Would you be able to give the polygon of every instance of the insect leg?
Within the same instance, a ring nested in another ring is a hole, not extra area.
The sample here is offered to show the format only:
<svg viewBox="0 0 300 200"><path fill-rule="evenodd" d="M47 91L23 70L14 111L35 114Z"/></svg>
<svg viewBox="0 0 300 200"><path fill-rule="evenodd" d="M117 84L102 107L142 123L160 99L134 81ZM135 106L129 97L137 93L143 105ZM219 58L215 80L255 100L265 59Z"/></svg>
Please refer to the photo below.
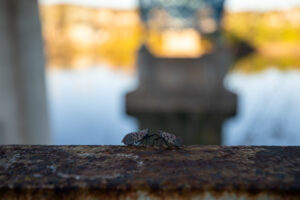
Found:
<svg viewBox="0 0 300 200"><path fill-rule="evenodd" d="M160 138L159 142L160 140L160 144L158 145L163 146L165 145L165 142L163 138Z"/></svg>
<svg viewBox="0 0 300 200"><path fill-rule="evenodd" d="M154 137L153 141L153 145L160 146L161 146L161 137L160 137L157 135L153 135L153 139Z"/></svg>
<svg viewBox="0 0 300 200"><path fill-rule="evenodd" d="M152 140L151 141L152 136L151 135L147 137L146 140L146 145L148 146L152 146L151 142Z"/></svg>
<svg viewBox="0 0 300 200"><path fill-rule="evenodd" d="M167 142L165 138L162 138L162 139L164 143L168 148L172 146L168 143L170 142Z"/></svg>

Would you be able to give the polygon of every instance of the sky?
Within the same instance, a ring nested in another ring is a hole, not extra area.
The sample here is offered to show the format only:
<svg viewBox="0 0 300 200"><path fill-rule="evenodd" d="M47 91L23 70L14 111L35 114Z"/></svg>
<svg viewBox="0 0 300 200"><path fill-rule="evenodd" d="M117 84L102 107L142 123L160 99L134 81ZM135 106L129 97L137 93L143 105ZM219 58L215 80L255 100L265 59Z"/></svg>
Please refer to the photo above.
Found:
<svg viewBox="0 0 300 200"><path fill-rule="evenodd" d="M225 3L225 7L227 10L234 11L257 11L276 10L285 9L297 6L300 7L300 0L226 0ZM138 0L83 0L85 1L79 0L38 0L42 3L52 4L63 3L67 3L79 5L85 5L95 7L101 7L119 9L131 9L136 8L138 4Z"/></svg>

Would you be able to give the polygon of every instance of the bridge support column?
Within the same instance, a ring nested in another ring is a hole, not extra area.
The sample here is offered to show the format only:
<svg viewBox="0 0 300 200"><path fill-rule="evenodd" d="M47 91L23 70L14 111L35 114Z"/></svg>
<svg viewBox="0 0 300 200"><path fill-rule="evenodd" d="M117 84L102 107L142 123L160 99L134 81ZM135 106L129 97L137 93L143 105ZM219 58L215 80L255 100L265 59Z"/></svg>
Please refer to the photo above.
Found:
<svg viewBox="0 0 300 200"><path fill-rule="evenodd" d="M43 45L37 0L1 0L0 3L0 144L45 144L50 142L49 138L47 112L46 100L44 59L43 50Z"/></svg>

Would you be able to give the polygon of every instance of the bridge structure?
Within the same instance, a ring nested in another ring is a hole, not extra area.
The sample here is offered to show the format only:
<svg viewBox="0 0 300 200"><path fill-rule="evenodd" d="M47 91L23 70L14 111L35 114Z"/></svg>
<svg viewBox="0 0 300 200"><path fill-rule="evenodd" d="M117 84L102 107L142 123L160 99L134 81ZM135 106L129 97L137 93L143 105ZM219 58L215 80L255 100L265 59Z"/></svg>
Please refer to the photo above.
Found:
<svg viewBox="0 0 300 200"><path fill-rule="evenodd" d="M186 1L140 0L140 12L141 18L146 25L148 31L155 29L163 33L165 30L177 30L194 29L202 38L209 38L212 44L212 49L197 57L165 57L155 55L148 44L143 45L138 52L137 64L139 80L138 88L134 91L127 94L126 101L127 112L131 115L135 116L140 122L140 128L152 127L153 128L160 128L180 135L187 144L220 144L221 140L222 122L227 118L235 114L236 110L237 99L236 95L225 89L223 84L224 78L231 66L233 56L230 50L222 40L221 29L221 23L224 1L220 0L206 1Z"/></svg>

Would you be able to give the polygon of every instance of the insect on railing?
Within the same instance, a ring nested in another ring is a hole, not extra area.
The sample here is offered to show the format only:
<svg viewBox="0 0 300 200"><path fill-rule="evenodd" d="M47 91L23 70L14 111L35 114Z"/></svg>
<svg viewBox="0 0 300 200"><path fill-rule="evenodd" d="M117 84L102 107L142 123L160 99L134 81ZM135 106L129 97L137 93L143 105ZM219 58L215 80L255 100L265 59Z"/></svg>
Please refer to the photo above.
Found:
<svg viewBox="0 0 300 200"><path fill-rule="evenodd" d="M139 146L161 146L174 147L178 147L182 146L182 140L178 137L177 137L173 134L165 132L160 130L156 132L152 132L148 129L145 129L140 131L129 133L123 138L122 142L127 145L132 146L132 145Z"/></svg>

